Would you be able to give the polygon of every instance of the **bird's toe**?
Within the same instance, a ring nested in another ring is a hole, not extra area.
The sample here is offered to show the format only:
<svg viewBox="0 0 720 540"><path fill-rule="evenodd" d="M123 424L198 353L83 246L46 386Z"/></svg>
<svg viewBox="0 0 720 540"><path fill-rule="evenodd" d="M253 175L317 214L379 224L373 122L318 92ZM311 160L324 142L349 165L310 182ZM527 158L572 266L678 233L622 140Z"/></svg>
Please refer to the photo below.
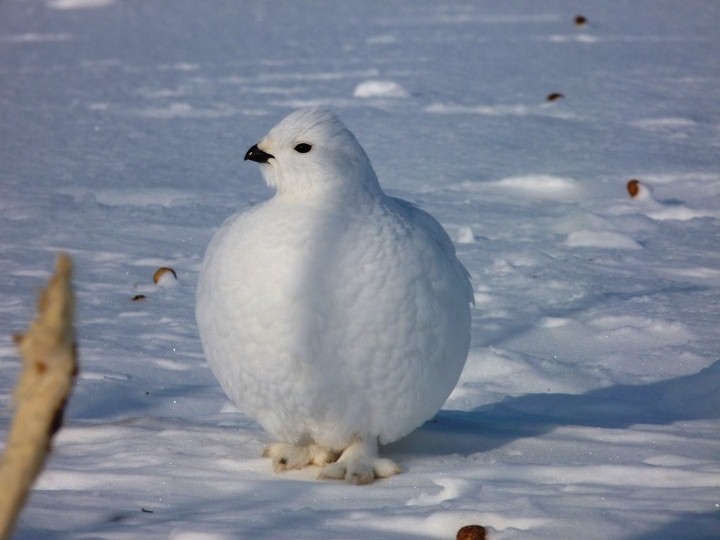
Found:
<svg viewBox="0 0 720 540"><path fill-rule="evenodd" d="M324 466L336 460L338 456L337 453L315 444L297 444L275 443L266 447L262 453L262 457L271 458L273 465L273 470L277 473L287 470L300 469L310 465Z"/></svg>

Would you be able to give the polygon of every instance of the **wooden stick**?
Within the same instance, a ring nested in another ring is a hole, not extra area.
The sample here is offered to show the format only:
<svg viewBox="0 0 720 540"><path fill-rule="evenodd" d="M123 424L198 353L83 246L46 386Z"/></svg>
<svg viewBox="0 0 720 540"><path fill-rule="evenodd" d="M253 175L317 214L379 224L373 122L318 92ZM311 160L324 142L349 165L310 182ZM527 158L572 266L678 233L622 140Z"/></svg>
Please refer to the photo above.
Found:
<svg viewBox="0 0 720 540"><path fill-rule="evenodd" d="M46 289L41 292L38 302L38 316L25 335L16 338L23 361L23 368L14 392L16 410L0 466L0 539L7 540L12 532L17 518L35 479L42 469L49 450L52 437L60 427L65 404L69 396L77 370L76 352L73 326L74 302L71 283L72 263L69 256L62 254L58 258L55 272Z"/></svg>

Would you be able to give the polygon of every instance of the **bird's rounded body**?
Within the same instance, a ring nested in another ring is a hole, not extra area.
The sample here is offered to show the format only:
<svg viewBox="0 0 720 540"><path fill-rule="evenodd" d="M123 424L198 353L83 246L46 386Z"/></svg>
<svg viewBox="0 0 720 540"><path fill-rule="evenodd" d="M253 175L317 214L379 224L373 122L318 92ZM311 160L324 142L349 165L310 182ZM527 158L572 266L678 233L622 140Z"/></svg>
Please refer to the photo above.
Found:
<svg viewBox="0 0 720 540"><path fill-rule="evenodd" d="M463 368L469 345L472 290L465 270L454 254L452 242L439 224L430 215L407 202L384 195L360 146L356 145L366 162L345 172L338 166L331 175L356 174L355 183L372 174L360 190L330 179L298 192L285 186L287 172L264 172L268 182L278 187L278 194L268 201L232 216L219 229L207 250L198 285L196 313L207 360L229 398L279 440L289 444L312 443L340 453L358 439L388 443L403 437L436 413L454 387ZM312 140L316 156L291 156L320 159L326 169L321 135L312 131L303 137L288 136L290 147L300 140ZM282 123L263 141L267 155L284 142L276 133ZM317 115L331 115L327 121L340 123L328 112L305 111Z"/></svg>

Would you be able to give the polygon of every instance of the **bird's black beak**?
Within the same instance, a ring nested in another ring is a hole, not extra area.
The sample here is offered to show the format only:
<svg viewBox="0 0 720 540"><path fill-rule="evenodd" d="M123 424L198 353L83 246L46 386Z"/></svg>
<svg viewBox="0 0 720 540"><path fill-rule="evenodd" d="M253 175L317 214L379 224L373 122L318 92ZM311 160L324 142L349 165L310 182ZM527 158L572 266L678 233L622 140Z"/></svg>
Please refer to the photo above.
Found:
<svg viewBox="0 0 720 540"><path fill-rule="evenodd" d="M249 160L254 161L260 163L266 163L269 159L274 157L274 156L259 149L257 145L253 145L246 153L243 160Z"/></svg>

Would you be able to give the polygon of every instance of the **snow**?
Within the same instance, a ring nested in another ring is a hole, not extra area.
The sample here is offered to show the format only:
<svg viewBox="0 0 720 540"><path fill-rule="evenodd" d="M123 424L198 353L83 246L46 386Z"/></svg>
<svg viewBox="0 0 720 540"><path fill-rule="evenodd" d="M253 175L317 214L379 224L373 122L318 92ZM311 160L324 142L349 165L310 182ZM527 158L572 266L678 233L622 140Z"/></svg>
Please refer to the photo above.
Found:
<svg viewBox="0 0 720 540"><path fill-rule="evenodd" d="M368 80L358 84L353 93L354 97L363 98L405 98L409 96L406 90L399 84L393 81L377 80Z"/></svg>
<svg viewBox="0 0 720 540"><path fill-rule="evenodd" d="M0 432L6 433L11 417L11 389L20 368L11 338L33 316L34 298L61 248L75 258L81 372L51 459L21 517L16 537L22 539L101 538L452 538L463 524L484 524L491 539L598 538L720 538L720 170L720 6L711 0L688 4L666 0L601 3L584 1L289 3L172 1L28 0L0 3L0 315ZM382 452L402 466L404 473L364 488L314 479L313 469L276 476L259 455L269 436L227 401L202 357L192 309L201 256L214 230L233 212L270 196L256 168L241 162L245 150L291 109L315 103L334 108L366 148L386 192L413 201L436 216L454 240L475 286L472 349L461 381L436 419ZM164 265L177 271L175 286L153 284L153 273ZM631 199L625 183L637 178L647 194ZM405 93L399 98L376 82L391 82ZM589 19L581 29L572 20L580 13ZM565 99L547 102L555 91Z"/></svg>
<svg viewBox="0 0 720 540"><path fill-rule="evenodd" d="M84 9L102 7L112 4L114 0L49 0L47 4L51 9L65 10Z"/></svg>

